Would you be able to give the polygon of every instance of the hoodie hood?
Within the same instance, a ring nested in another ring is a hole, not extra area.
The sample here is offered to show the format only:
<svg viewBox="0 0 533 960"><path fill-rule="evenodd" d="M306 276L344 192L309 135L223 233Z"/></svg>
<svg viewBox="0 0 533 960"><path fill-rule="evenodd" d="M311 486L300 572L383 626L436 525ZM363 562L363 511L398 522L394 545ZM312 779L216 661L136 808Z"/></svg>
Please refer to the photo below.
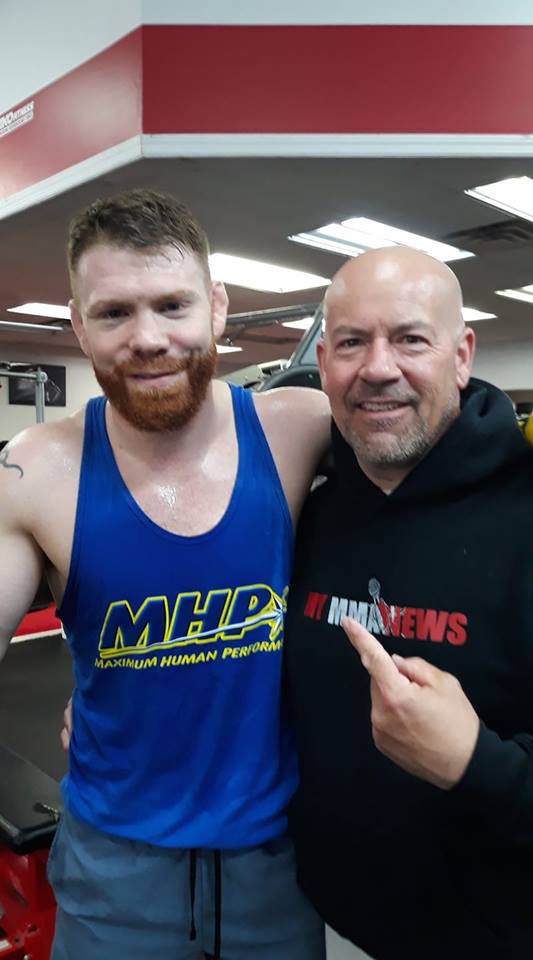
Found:
<svg viewBox="0 0 533 960"><path fill-rule="evenodd" d="M412 499L440 498L442 494L477 486L482 481L515 463L518 469L522 461L533 459L533 451L519 430L511 401L505 393L487 382L472 378L468 386L462 393L460 414L437 443L391 494L387 495L363 473L351 448L346 442L333 421L332 426L332 440L339 484L350 488L354 495L398 501L408 501ZM463 455L466 448L469 452L468 458Z"/></svg>

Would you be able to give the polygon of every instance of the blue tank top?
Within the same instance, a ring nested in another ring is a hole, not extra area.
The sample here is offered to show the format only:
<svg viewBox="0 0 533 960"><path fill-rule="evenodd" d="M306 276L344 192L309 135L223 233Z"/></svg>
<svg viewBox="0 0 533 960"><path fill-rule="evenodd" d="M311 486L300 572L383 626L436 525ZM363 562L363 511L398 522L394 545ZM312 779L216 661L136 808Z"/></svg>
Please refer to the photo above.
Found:
<svg viewBox="0 0 533 960"><path fill-rule="evenodd" d="M186 538L160 528L137 505L120 475L107 434L104 397L87 404L76 520L69 576L60 612L74 660L73 731L68 775L63 782L64 801L71 812L101 831L166 847L237 848L259 844L282 834L286 828L285 808L296 787L297 771L293 740L281 696L281 671L284 619L293 548L292 524L279 477L254 407L252 394L231 386L239 455L236 482L224 517L207 533Z"/></svg>

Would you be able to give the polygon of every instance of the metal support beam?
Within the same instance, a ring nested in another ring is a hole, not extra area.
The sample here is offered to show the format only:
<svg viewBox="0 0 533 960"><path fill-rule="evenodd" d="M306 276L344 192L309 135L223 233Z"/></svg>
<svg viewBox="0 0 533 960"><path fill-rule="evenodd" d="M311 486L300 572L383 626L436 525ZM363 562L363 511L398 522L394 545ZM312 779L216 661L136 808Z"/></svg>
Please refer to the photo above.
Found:
<svg viewBox="0 0 533 960"><path fill-rule="evenodd" d="M318 303L291 306L275 308L229 315L227 318L227 326L241 326L244 328L250 326L260 326L278 323L282 323L287 320L298 319L302 317L314 315L319 305Z"/></svg>

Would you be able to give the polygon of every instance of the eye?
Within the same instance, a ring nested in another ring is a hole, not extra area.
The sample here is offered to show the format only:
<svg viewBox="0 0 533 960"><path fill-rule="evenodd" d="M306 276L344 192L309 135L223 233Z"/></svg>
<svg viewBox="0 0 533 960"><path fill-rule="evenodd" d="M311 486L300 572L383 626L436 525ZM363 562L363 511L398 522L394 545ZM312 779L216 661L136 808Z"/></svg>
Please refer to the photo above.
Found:
<svg viewBox="0 0 533 960"><path fill-rule="evenodd" d="M114 307L106 310L102 312L101 317L104 319L112 320L116 320L121 318L125 316L127 312L124 307Z"/></svg>
<svg viewBox="0 0 533 960"><path fill-rule="evenodd" d="M337 349L352 349L360 346L363 342L362 338L358 337L347 337L337 343Z"/></svg>
<svg viewBox="0 0 533 960"><path fill-rule="evenodd" d="M406 334L401 338L401 342L409 346L423 344L425 341L423 337L419 335L413 334Z"/></svg>
<svg viewBox="0 0 533 960"><path fill-rule="evenodd" d="M163 302L160 306L160 311L166 313L175 313L180 311L185 305L184 301L171 300Z"/></svg>

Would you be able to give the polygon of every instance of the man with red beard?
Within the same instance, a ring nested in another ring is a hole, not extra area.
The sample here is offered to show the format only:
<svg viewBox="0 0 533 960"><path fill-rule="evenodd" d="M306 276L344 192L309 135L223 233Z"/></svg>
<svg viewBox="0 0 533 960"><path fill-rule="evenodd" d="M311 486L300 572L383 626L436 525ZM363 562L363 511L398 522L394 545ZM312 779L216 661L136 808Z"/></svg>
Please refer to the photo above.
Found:
<svg viewBox="0 0 533 960"><path fill-rule="evenodd" d="M133 191L87 207L71 224L68 248L73 328L105 394L68 419L27 430L7 445L0 470L0 649L3 653L45 570L63 621L74 662L73 728L68 774L63 783L65 811L49 858L49 876L59 905L52 960L191 959L201 954L235 960L324 960L323 926L297 886L284 812L297 783L295 751L280 692L284 613L292 560L292 530L329 432L329 408L322 393L292 388L256 396L213 379L217 340L224 328L228 300L222 285L209 277L207 237L190 212L169 196L150 191Z"/></svg>

